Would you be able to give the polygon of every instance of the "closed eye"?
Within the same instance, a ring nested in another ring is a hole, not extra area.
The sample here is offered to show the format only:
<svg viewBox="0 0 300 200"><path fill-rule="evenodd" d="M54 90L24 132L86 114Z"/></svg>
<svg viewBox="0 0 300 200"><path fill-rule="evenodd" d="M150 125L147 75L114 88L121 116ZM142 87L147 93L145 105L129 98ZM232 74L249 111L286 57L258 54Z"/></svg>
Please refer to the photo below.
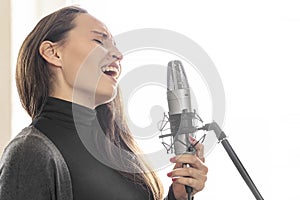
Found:
<svg viewBox="0 0 300 200"><path fill-rule="evenodd" d="M92 40L100 44L101 45L103 45L103 42L102 41L97 39L94 39Z"/></svg>

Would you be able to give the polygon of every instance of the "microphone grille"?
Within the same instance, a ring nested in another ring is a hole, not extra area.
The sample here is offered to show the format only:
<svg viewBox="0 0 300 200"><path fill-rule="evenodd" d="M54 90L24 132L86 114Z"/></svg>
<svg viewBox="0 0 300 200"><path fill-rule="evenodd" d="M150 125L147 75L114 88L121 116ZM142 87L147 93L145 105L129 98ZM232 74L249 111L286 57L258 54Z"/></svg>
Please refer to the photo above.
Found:
<svg viewBox="0 0 300 200"><path fill-rule="evenodd" d="M186 76L185 71L181 62L182 61L177 60L173 60L168 63L167 76L167 89L169 90L184 89L188 89L189 87L188 81Z"/></svg>

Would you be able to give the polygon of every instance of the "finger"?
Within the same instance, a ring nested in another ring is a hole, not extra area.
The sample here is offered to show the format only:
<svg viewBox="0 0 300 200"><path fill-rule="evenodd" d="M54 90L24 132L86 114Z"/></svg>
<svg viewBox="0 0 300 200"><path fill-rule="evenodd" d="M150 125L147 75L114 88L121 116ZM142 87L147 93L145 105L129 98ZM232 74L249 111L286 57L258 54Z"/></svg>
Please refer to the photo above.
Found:
<svg viewBox="0 0 300 200"><path fill-rule="evenodd" d="M190 167L186 168L180 168L176 169L169 173L168 174L169 177L189 177L197 179L202 179L203 176L206 176L207 173L206 172L193 168Z"/></svg>
<svg viewBox="0 0 300 200"><path fill-rule="evenodd" d="M203 180L194 179L192 178L181 177L179 178L173 178L173 183L185 185L189 186L193 188L193 194L194 194L202 190L203 190L203 189L205 185L205 183L207 179L206 177L203 177Z"/></svg>
<svg viewBox="0 0 300 200"><path fill-rule="evenodd" d="M195 147L196 151L196 155L199 157L202 162L205 162L204 153L204 145L194 138L195 137L190 136L189 139L191 144Z"/></svg>
<svg viewBox="0 0 300 200"><path fill-rule="evenodd" d="M183 154L184 155L176 156L171 158L170 161L174 163L181 163L181 164L183 163L188 164L195 168L203 170L201 169L205 168L204 169L206 168L207 170L207 168L200 159L196 156L195 155Z"/></svg>
<svg viewBox="0 0 300 200"><path fill-rule="evenodd" d="M176 163L173 169L173 170L178 168L182 168L182 163Z"/></svg>

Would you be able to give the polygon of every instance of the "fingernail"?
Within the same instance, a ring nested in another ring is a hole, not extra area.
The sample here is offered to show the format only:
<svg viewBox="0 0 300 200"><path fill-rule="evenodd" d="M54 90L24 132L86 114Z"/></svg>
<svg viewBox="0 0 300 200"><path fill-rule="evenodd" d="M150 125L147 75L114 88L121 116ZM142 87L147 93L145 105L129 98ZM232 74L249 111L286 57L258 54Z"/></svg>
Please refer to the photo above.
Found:
<svg viewBox="0 0 300 200"><path fill-rule="evenodd" d="M172 172L170 172L166 174L168 175L166 176L171 177L172 176Z"/></svg>
<svg viewBox="0 0 300 200"><path fill-rule="evenodd" d="M170 158L171 163L172 162L175 162L176 161L176 157L174 157Z"/></svg>
<svg viewBox="0 0 300 200"><path fill-rule="evenodd" d="M190 142L193 142L191 143L195 142L196 139L191 136L189 136Z"/></svg>
<svg viewBox="0 0 300 200"><path fill-rule="evenodd" d="M178 178L172 178L172 180L174 183L177 179Z"/></svg>

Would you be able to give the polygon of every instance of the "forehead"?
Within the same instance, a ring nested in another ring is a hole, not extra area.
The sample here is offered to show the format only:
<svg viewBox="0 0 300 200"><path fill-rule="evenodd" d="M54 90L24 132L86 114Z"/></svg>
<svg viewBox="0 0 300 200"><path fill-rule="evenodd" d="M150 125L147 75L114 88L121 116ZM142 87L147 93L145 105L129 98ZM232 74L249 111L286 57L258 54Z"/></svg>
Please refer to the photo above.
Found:
<svg viewBox="0 0 300 200"><path fill-rule="evenodd" d="M78 15L75 20L76 28L75 26L74 31L76 31L80 32L84 34L97 34L101 33L106 34L108 38L112 38L111 34L105 24L96 18L91 15L87 13L83 13Z"/></svg>

